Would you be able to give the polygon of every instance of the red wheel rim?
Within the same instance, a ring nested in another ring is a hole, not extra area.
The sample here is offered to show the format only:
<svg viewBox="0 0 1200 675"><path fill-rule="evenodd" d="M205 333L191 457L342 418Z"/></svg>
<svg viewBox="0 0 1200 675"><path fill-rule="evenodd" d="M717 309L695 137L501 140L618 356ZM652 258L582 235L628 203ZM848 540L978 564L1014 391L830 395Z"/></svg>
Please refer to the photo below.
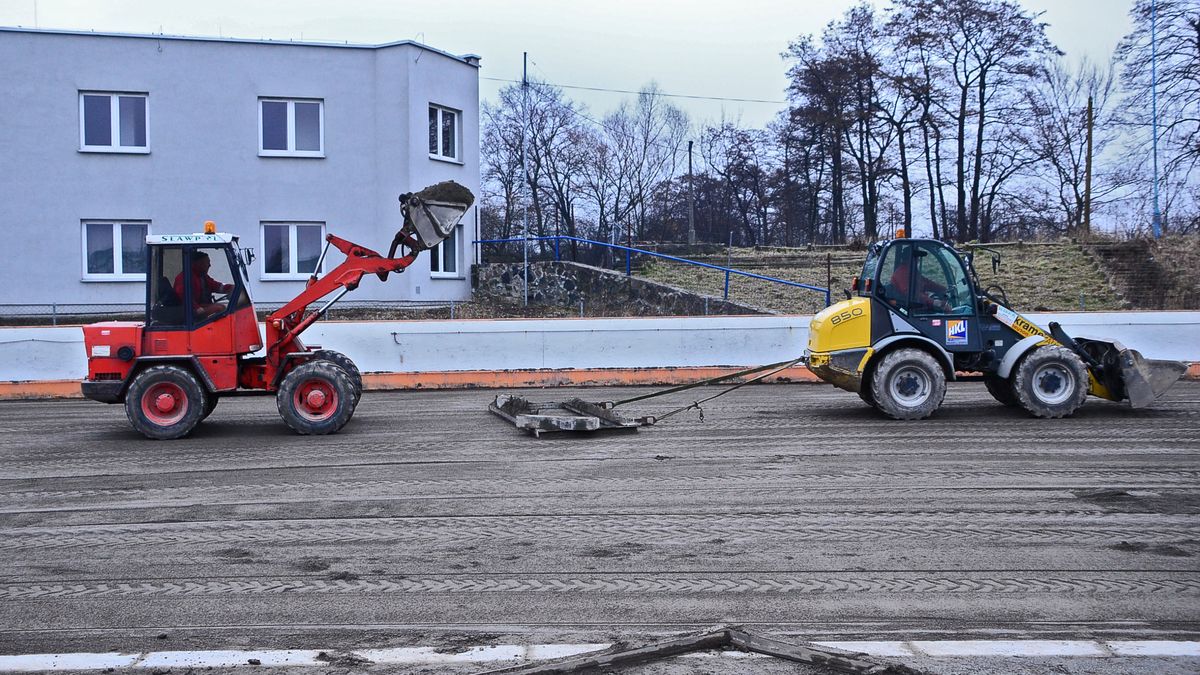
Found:
<svg viewBox="0 0 1200 675"><path fill-rule="evenodd" d="M187 396L182 387L172 382L159 382L150 386L143 394L141 400L141 409L144 417L157 426L165 427L173 425L181 421L187 414L189 407L189 402Z"/></svg>
<svg viewBox="0 0 1200 675"><path fill-rule="evenodd" d="M311 378L301 383L297 388L293 397L294 407L298 414L309 421L318 422L328 420L336 413L338 405L338 395L336 390L329 381L319 378Z"/></svg>

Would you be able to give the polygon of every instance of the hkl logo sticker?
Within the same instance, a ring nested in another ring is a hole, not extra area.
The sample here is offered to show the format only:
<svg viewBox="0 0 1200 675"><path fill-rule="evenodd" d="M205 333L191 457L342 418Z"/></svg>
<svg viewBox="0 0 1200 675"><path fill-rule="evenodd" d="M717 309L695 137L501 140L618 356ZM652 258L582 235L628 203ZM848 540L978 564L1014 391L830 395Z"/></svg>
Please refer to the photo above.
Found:
<svg viewBox="0 0 1200 675"><path fill-rule="evenodd" d="M968 322L964 319L954 319L946 321L946 345L964 345L968 344Z"/></svg>

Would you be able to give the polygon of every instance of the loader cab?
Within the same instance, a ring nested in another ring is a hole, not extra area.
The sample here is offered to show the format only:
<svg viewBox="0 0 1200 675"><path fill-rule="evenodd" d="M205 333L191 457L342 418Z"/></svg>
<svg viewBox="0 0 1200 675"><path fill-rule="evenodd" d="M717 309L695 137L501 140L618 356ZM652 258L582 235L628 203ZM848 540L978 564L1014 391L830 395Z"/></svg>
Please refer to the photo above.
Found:
<svg viewBox="0 0 1200 675"><path fill-rule="evenodd" d="M982 341L975 291L970 274L963 260L953 248L937 240L901 238L873 246L865 264L862 279L869 280L860 286L860 294L872 297L894 316L891 324L898 329L915 330L941 345L949 352L979 352Z"/></svg>
<svg viewBox="0 0 1200 675"><path fill-rule="evenodd" d="M220 233L181 235L151 235L147 237L148 257L144 355L152 356L188 354L234 355L256 351L262 342L246 282L245 264L250 258L238 246L236 236Z"/></svg>

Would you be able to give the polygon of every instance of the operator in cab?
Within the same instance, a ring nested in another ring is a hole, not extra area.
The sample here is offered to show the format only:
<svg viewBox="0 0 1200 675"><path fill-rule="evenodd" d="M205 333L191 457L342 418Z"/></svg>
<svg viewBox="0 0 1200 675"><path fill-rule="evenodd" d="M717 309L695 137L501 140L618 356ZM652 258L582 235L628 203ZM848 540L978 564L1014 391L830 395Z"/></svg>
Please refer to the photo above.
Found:
<svg viewBox="0 0 1200 675"><path fill-rule="evenodd" d="M208 254L202 251L195 251L191 258L191 277L192 307L195 319L201 320L225 311L225 305L215 301L213 293L231 293L234 288L234 284L223 284L208 275L211 268L211 260ZM173 288L179 299L185 298L184 274L182 271L175 279Z"/></svg>
<svg viewBox="0 0 1200 675"><path fill-rule="evenodd" d="M916 292L911 297L916 306L912 309L923 312L933 311L938 312L950 312L951 306L942 298L947 289L935 281L923 276L919 265L916 271ZM902 254L886 287L888 302L895 307L904 307L910 297L910 280L912 256L906 250Z"/></svg>

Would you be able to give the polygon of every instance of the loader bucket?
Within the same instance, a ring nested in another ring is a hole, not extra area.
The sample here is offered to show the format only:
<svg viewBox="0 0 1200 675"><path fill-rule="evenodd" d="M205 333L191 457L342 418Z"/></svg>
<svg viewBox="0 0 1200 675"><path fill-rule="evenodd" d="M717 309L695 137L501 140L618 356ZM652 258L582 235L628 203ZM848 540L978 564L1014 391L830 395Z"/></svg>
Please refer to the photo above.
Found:
<svg viewBox="0 0 1200 675"><path fill-rule="evenodd" d="M406 219L406 231L410 224L414 234L423 249L432 248L450 235L455 227L475 200L470 190L452 181L445 181L426 188L414 194L404 195L401 199Z"/></svg>
<svg viewBox="0 0 1200 675"><path fill-rule="evenodd" d="M1181 362L1166 360L1146 359L1136 350L1124 349L1118 352L1118 360L1126 394L1133 409L1148 406L1164 394L1187 371L1187 366Z"/></svg>
<svg viewBox="0 0 1200 675"><path fill-rule="evenodd" d="M1115 399L1127 398L1134 409L1148 406L1164 394L1187 371L1187 365L1178 361L1147 359L1137 351L1126 347L1118 341L1093 338L1075 338L1075 342L1095 363L1090 367L1097 378L1115 394Z"/></svg>

